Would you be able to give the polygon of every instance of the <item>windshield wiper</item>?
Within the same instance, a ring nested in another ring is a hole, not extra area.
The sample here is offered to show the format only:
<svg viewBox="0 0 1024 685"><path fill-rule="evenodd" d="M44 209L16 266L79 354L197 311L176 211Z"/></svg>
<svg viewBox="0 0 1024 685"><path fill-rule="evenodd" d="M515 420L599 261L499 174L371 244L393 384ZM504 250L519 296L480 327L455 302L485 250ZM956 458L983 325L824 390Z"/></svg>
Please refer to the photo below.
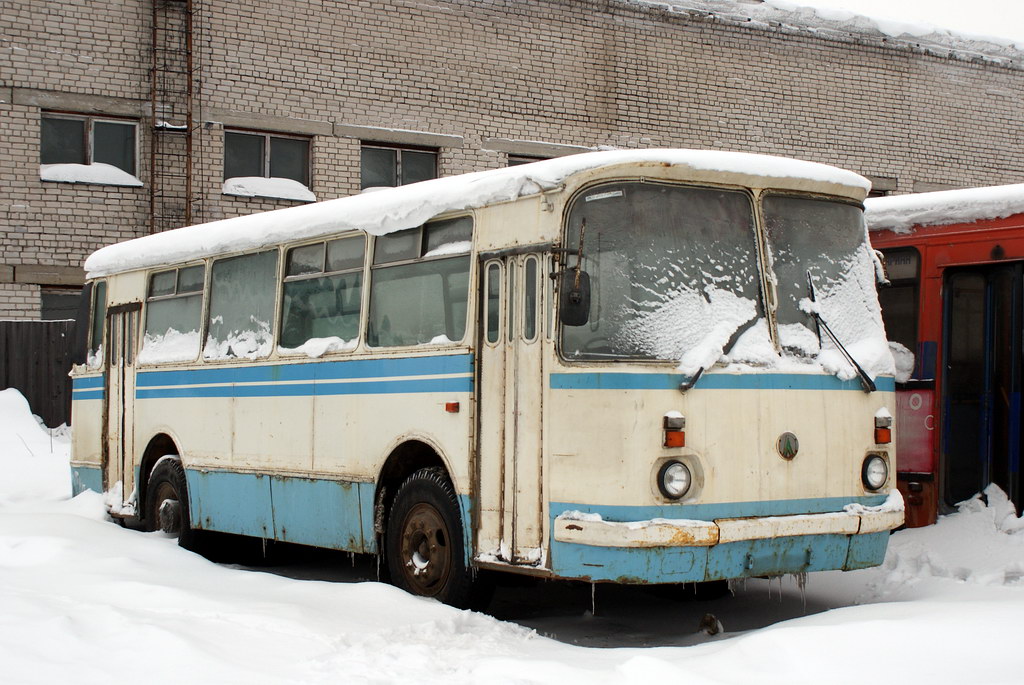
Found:
<svg viewBox="0 0 1024 685"><path fill-rule="evenodd" d="M867 373L852 356L831 330L815 307L810 307L810 314L814 319L819 330L819 346L821 341L821 337L820 332L823 330L832 342L841 352L847 361L856 369L865 392L870 393L876 391L876 386L874 382ZM815 291L810 270L806 273L807 277L809 300L815 304Z"/></svg>

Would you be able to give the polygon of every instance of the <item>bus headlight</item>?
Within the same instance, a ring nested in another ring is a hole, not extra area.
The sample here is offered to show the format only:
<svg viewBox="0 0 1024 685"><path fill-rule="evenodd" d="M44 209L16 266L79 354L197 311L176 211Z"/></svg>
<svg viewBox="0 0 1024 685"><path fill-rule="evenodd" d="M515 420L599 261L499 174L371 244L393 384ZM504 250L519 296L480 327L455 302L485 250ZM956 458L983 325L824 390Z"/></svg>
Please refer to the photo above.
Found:
<svg viewBox="0 0 1024 685"><path fill-rule="evenodd" d="M678 499L684 496L690 488L692 481L692 475L689 467L678 461L669 461L662 466L658 474L658 487L662 494L669 499Z"/></svg>
<svg viewBox="0 0 1024 685"><path fill-rule="evenodd" d="M870 455L863 461L862 474L862 480L865 487L870 490L878 490L888 481L889 471L886 460L882 457L878 455Z"/></svg>

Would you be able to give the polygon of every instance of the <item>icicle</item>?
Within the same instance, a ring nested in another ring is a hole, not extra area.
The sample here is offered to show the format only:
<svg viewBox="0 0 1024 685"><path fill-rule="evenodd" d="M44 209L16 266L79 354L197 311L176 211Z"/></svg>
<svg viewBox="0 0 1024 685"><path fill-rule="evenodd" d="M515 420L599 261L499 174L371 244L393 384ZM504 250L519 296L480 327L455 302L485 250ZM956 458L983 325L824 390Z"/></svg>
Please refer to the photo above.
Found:
<svg viewBox="0 0 1024 685"><path fill-rule="evenodd" d="M807 610L806 585L808 576L806 572L800 572L802 573L792 574L801 595L802 605L802 612L806 615Z"/></svg>
<svg viewBox="0 0 1024 685"><path fill-rule="evenodd" d="M591 582L591 615L596 617L596 583Z"/></svg>

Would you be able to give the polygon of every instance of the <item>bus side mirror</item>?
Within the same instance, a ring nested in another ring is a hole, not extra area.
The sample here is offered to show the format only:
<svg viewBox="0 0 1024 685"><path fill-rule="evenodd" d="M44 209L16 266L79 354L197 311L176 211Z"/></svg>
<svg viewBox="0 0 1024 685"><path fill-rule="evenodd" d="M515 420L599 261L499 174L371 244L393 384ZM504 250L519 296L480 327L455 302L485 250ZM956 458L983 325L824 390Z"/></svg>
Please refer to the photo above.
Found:
<svg viewBox="0 0 1024 685"><path fill-rule="evenodd" d="M84 364L87 359L88 349L90 308L92 299L93 283L89 282L83 287L76 317L74 337L71 359L72 363L79 365Z"/></svg>
<svg viewBox="0 0 1024 685"><path fill-rule="evenodd" d="M590 278L588 272L569 269L562 274L559 292L559 306L561 323L568 326L581 326L588 323L591 300Z"/></svg>

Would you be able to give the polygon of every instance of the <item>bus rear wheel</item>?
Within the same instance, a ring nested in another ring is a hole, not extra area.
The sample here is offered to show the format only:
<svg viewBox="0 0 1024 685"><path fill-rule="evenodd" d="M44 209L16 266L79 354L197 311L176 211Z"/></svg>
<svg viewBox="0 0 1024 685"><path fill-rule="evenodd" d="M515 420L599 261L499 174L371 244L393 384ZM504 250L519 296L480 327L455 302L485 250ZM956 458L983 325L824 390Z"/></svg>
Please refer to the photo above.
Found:
<svg viewBox="0 0 1024 685"><path fill-rule="evenodd" d="M441 468L432 467L418 470L408 477L397 490L388 521L386 539L386 555L392 583L412 594L434 598L447 604L461 608L469 607L473 581L472 574L466 565L462 526L457 499L452 485Z"/></svg>
<svg viewBox="0 0 1024 685"><path fill-rule="evenodd" d="M169 455L158 461L150 476L146 491L146 513L147 529L151 531L161 531L170 536L176 537L180 546L188 548L192 545L194 533L190 526L190 516L186 481L183 466L176 456Z"/></svg>

